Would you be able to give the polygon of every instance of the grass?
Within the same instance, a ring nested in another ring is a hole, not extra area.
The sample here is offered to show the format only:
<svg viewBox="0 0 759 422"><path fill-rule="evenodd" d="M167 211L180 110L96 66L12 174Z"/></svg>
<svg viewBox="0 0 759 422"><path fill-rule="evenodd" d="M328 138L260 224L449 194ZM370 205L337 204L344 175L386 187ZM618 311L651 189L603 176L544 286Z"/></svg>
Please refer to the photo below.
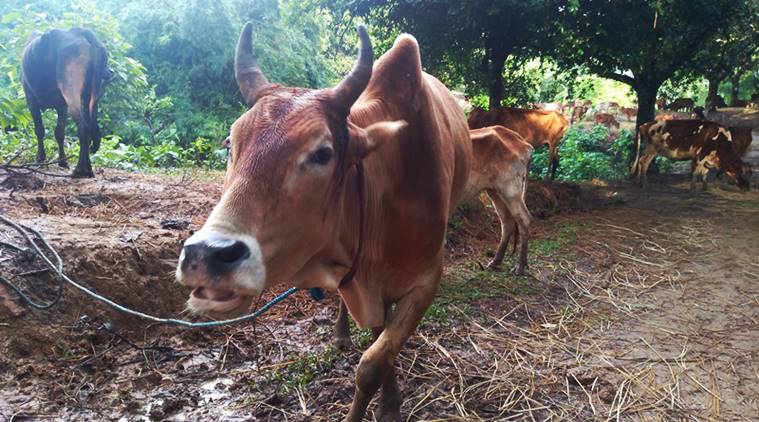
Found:
<svg viewBox="0 0 759 422"><path fill-rule="evenodd" d="M536 292L528 276L518 276L509 270L497 271L484 270L477 261L465 261L450 268L444 276L436 299L428 309L422 322L422 326L429 325L441 327L449 326L457 322L471 319L473 304L479 301L510 296L528 295ZM541 261L561 251L578 239L577 232L590 222L568 221L555 226L542 237L531 240L528 261L531 267L541 266ZM510 268L513 258L509 258L502 264L503 268ZM577 310L566 310L568 316Z"/></svg>

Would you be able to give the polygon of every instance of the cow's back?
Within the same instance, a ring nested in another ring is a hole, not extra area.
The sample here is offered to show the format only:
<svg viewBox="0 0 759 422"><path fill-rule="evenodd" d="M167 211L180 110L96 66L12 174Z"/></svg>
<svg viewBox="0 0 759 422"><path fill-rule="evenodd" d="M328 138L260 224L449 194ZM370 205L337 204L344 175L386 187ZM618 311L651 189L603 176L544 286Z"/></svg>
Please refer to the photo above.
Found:
<svg viewBox="0 0 759 422"><path fill-rule="evenodd" d="M56 77L56 71L58 60L58 48L59 40L65 35L64 31L54 29L45 33L36 33L31 36L23 52L21 66L21 82L27 96L32 96L40 106L49 107L59 104L63 99L58 92Z"/></svg>
<svg viewBox="0 0 759 422"><path fill-rule="evenodd" d="M560 113L553 111L520 109L516 108L500 108L487 111L480 109L475 109L470 114L468 122L470 129L476 129L490 126L499 125L515 131L534 147L539 147L545 144L555 144L562 138L569 126L569 121Z"/></svg>

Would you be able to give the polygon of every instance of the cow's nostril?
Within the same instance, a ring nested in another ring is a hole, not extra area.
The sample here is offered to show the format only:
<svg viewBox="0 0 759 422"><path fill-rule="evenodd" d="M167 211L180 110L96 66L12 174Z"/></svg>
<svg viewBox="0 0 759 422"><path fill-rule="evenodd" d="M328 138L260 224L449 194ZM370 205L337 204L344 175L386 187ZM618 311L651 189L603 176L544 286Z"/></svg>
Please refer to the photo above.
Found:
<svg viewBox="0 0 759 422"><path fill-rule="evenodd" d="M229 245L218 248L213 252L213 258L214 260L227 265L234 265L239 263L250 257L250 250L246 244L238 240Z"/></svg>

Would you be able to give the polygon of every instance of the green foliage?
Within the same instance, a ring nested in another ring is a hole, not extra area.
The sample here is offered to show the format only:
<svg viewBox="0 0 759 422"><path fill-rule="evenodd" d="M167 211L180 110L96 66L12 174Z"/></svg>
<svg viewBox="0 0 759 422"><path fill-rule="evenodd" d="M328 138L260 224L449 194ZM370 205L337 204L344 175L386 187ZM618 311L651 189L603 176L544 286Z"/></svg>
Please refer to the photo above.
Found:
<svg viewBox="0 0 759 422"><path fill-rule="evenodd" d="M320 374L328 373L334 366L341 355L338 349L329 346L326 350L321 353L308 352L304 353L287 365L276 369L270 373L268 382L276 383L281 391L285 393L290 393L301 388L312 381Z"/></svg>
<svg viewBox="0 0 759 422"><path fill-rule="evenodd" d="M29 148L21 156L32 156L35 143L31 117L24 100L18 73L22 50L31 32L78 26L92 29L109 52L109 65L115 72L115 80L107 86L100 104L100 125L105 136L104 147L93 158L95 164L131 169L197 165L209 168L223 168L227 160L218 142L227 136L231 124L246 109L240 100L233 74L233 56L237 35L244 21L252 20L255 26L254 45L261 66L271 81L288 85L307 87L322 87L336 82L352 64L355 51L355 36L346 33L347 54L328 50L337 48L330 36L331 16L320 5L309 2L268 0L252 3L239 0L195 0L191 1L167 0L158 7L150 0L133 1L117 0L97 5L91 0L38 0L25 3L12 0L0 7L0 127L18 128L17 132L4 135L3 155L12 148ZM49 129L55 125L54 112L44 113L45 126ZM56 148L48 130L46 149ZM68 129L69 144L76 135L71 123Z"/></svg>
<svg viewBox="0 0 759 422"><path fill-rule="evenodd" d="M559 145L559 165L556 176L557 180L574 181L590 180L596 178L607 180L619 180L625 178L629 173L629 165L633 142L632 133L626 130L620 131L617 139L612 142L608 142L608 130L603 126L597 125L589 131L574 126L569 129L563 140ZM532 177L545 177L549 161L547 149L542 148L535 151L532 158L530 173Z"/></svg>

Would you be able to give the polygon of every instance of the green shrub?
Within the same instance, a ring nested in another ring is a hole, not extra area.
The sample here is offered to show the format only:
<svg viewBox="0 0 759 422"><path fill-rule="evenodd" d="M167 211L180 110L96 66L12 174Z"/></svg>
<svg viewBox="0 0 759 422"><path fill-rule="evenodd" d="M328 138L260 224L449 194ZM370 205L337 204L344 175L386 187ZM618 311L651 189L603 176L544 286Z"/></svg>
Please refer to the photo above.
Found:
<svg viewBox="0 0 759 422"><path fill-rule="evenodd" d="M627 177L629 170L630 155L632 150L633 139L632 132L625 130L620 131L616 140L609 142L608 137L608 130L603 126L597 125L589 131L575 126L570 128L559 146L559 167L556 174L557 180L574 181L589 180L596 178L607 180L619 180ZM547 148L539 148L533 154L530 172L532 177L541 178L546 176L549 160Z"/></svg>

